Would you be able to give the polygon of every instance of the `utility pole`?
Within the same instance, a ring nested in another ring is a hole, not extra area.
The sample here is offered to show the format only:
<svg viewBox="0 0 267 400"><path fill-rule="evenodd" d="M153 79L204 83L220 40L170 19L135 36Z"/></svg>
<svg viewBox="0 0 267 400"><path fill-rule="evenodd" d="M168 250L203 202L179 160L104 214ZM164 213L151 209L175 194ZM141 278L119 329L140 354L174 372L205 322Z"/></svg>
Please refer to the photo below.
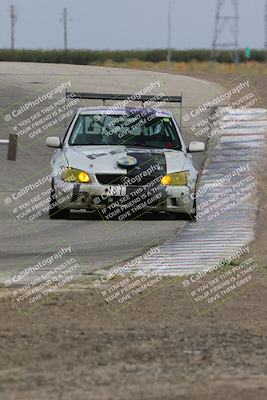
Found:
<svg viewBox="0 0 267 400"><path fill-rule="evenodd" d="M265 0L265 62L267 62L267 0Z"/></svg>
<svg viewBox="0 0 267 400"><path fill-rule="evenodd" d="M168 10L168 47L167 62L171 63L172 59L171 39L172 33L172 14L171 16L172 9L172 5L171 1L169 1Z"/></svg>
<svg viewBox="0 0 267 400"><path fill-rule="evenodd" d="M64 50L67 51L68 49L68 16L67 9L68 8L64 7L63 12L63 18L62 18L64 30Z"/></svg>
<svg viewBox="0 0 267 400"><path fill-rule="evenodd" d="M17 21L17 17L14 5L11 5L10 8L10 13L11 31L11 50L14 50L15 48L15 25Z"/></svg>
<svg viewBox="0 0 267 400"><path fill-rule="evenodd" d="M216 62L219 52L224 49L228 49L232 55L233 60L237 65L239 62L239 23L239 0L217 0L217 8L215 18L215 28L214 37L212 45L213 53L213 58ZM224 40L224 33L226 33L227 27L230 28L230 33L232 37L231 41ZM224 14L224 10L228 7L227 15Z"/></svg>

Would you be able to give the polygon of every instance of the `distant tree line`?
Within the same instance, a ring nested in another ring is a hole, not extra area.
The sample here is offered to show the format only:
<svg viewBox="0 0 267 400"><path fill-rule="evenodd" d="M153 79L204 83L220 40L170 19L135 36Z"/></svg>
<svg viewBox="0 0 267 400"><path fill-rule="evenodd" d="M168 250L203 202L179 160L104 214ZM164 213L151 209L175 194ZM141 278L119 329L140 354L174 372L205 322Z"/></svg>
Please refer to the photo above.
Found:
<svg viewBox="0 0 267 400"><path fill-rule="evenodd" d="M166 61L167 57L167 49L143 50L117 50L113 51L105 50L70 50L66 51L62 50L34 50L22 49L18 50L0 49L0 61L13 61L34 62L57 63L65 63L83 65L103 63L110 60L114 62L121 63L136 60L155 63L159 62ZM195 60L199 62L212 60L212 51L205 49L194 49L190 50L172 50L172 60L175 62L187 62ZM250 59L251 61L264 62L265 60L265 50L252 50ZM221 51L217 58L217 62L222 63L233 63L232 54L227 51ZM245 52L244 49L239 51L240 58L240 62L246 62Z"/></svg>

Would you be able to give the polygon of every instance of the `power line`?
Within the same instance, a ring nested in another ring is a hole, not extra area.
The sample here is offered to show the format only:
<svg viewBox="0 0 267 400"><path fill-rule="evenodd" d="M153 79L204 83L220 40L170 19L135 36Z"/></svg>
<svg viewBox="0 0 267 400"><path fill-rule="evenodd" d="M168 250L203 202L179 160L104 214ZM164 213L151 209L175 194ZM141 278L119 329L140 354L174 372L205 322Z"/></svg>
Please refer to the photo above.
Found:
<svg viewBox="0 0 267 400"><path fill-rule="evenodd" d="M14 5L11 5L10 8L10 14L11 32L11 49L14 50L15 48L15 26L17 21L17 17Z"/></svg>
<svg viewBox="0 0 267 400"><path fill-rule="evenodd" d="M234 63L239 63L239 53L238 49L239 45L239 0L217 0L217 6L215 18L215 28L214 37L212 45L213 51L213 59L216 61L221 50L223 49L227 49L231 52ZM224 39L224 35L226 32L227 27L230 28L232 39L228 41ZM224 15L224 10L227 6L229 10L228 15Z"/></svg>

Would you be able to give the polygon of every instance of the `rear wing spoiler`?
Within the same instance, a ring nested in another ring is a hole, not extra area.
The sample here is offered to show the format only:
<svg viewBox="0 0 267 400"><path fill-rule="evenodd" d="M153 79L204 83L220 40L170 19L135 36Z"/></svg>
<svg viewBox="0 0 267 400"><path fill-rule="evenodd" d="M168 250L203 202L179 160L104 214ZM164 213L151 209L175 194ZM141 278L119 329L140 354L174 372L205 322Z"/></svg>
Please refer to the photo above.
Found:
<svg viewBox="0 0 267 400"><path fill-rule="evenodd" d="M80 99L97 100L102 100L104 105L106 100L113 101L122 101L129 100L127 101L141 102L144 106L144 103L149 101L157 103L158 102L176 103L180 103L180 127L181 129L182 117L182 99L183 101L182 92L180 96L162 96L158 94L153 95L149 95L127 94L118 94L98 93L76 92L66 92L66 99Z"/></svg>

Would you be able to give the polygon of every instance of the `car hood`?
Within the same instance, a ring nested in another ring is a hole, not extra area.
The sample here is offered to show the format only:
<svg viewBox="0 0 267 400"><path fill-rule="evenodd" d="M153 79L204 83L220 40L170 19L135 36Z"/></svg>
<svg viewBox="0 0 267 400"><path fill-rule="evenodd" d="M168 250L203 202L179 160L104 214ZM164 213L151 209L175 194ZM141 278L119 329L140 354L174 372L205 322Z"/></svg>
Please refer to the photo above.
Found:
<svg viewBox="0 0 267 400"><path fill-rule="evenodd" d="M66 148L65 156L70 166L76 168L84 170L93 173L112 174L110 173L127 174L127 169L119 166L118 161L121 157L131 156L136 158L138 169L145 169L152 165L159 166L163 173L170 173L184 170L187 158L183 151L180 151L168 149L157 149L144 147L116 146L74 146Z"/></svg>

